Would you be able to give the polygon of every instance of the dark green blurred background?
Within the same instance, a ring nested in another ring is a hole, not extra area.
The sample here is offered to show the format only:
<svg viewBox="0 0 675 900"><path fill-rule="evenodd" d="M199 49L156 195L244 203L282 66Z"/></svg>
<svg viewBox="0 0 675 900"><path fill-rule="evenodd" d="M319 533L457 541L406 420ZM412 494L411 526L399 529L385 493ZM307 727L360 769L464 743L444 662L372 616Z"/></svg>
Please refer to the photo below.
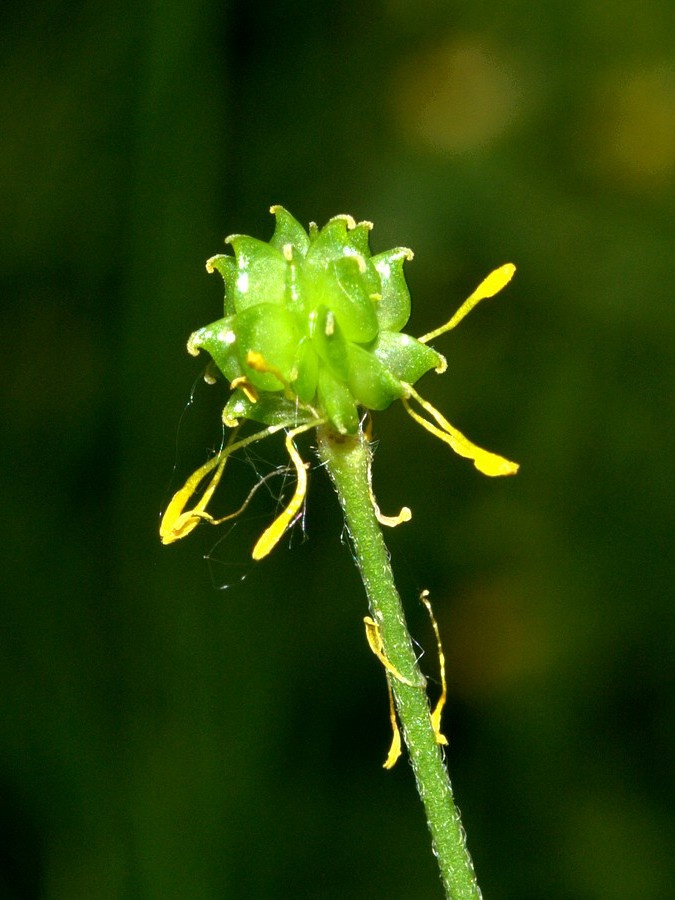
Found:
<svg viewBox="0 0 675 900"><path fill-rule="evenodd" d="M523 464L516 479L491 482L422 431L398 407L377 416L376 490L386 512L411 505L414 521L388 536L413 630L427 651L425 671L436 672L432 632L415 595L429 587L444 639L452 687L446 719L452 777L486 898L674 898L673 760L675 711L673 578L675 263L675 6L670 0L455 4L438 0L275 4L234 2L28 2L0 12L0 273L2 288L2 575L0 753L0 894L3 899L437 898L440 888L408 765L382 771L389 735L383 671L366 647L362 625L366 603L344 540L338 507L322 471L313 472L305 526L255 568L245 555L253 539L202 528L182 544L160 548L157 519L173 488L217 446L224 390L198 381L204 365L184 352L188 333L219 316L223 289L203 268L231 231L271 236L270 203L283 203L304 223L344 212L375 221L374 251L403 243L417 252L407 271L415 305L409 331L418 335L443 321L491 268L512 259L519 267L513 285L437 344L451 363L444 379L429 375L419 387L468 437Z"/></svg>

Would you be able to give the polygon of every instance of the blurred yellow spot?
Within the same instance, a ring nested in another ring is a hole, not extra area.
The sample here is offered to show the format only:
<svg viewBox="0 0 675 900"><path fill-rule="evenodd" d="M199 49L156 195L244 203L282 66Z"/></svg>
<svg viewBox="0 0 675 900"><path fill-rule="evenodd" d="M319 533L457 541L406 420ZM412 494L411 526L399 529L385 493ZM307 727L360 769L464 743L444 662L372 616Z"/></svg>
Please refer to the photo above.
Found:
<svg viewBox="0 0 675 900"><path fill-rule="evenodd" d="M451 37L438 45L425 47L402 62L394 74L392 89L392 110L397 127L406 138L437 152L455 154L466 153L489 144L505 132L522 109L521 85L506 51L490 45L486 39L464 35Z"/></svg>
<svg viewBox="0 0 675 900"><path fill-rule="evenodd" d="M526 573L519 576L499 576L492 580L476 579L466 585L444 612L442 627L446 652L452 660L453 691L464 698L492 698L526 689L548 674L565 653L571 660L574 655L568 647L572 632L539 608L535 599L550 589L542 575Z"/></svg>
<svg viewBox="0 0 675 900"><path fill-rule="evenodd" d="M670 184L675 174L675 71L672 66L663 66L640 71L608 73L598 88L589 108L589 125L582 133L580 151L594 173L604 179L617 180L634 189L650 191Z"/></svg>

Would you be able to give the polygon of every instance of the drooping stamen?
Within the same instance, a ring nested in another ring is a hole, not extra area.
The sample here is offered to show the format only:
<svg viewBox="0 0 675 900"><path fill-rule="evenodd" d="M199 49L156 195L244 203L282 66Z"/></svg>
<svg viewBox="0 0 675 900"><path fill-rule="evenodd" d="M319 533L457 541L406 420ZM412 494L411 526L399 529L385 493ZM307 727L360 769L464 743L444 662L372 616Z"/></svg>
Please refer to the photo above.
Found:
<svg viewBox="0 0 675 900"><path fill-rule="evenodd" d="M160 525L160 537L163 544L170 544L188 535L201 522L212 518L206 511L206 507L210 501L222 477L227 459L234 452L275 433L291 424L287 422L268 427L239 441L233 441L237 431L232 434L226 447L193 473L173 496L162 518ZM216 470L199 500L192 509L185 510L185 506L198 490L202 481L215 468Z"/></svg>
<svg viewBox="0 0 675 900"><path fill-rule="evenodd" d="M414 420L432 434L446 443L459 455L472 460L476 468L484 474L493 477L515 474L519 468L518 464L498 455L482 449L470 441L458 430L447 421L438 410L418 394L412 386L405 384L407 396L401 398L405 409ZM409 398L413 398L438 424L440 428L430 422L414 410L410 405Z"/></svg>
<svg viewBox="0 0 675 900"><path fill-rule="evenodd" d="M382 514L374 494L372 483L372 452L368 462L368 485L370 497L375 515L379 523L388 527L395 527L412 519L412 512L407 506L403 506L397 516L389 516Z"/></svg>
<svg viewBox="0 0 675 900"><path fill-rule="evenodd" d="M412 511L406 506L402 507L398 515L394 516L383 515L371 490L371 499L376 517L379 523L388 527L396 527L401 524L410 521L412 517Z"/></svg>
<svg viewBox="0 0 675 900"><path fill-rule="evenodd" d="M386 760L383 764L383 768L387 769L391 769L400 757L402 752L400 731L397 720L393 692L388 679L387 680L387 685L389 704L389 712L392 729L392 740Z"/></svg>
<svg viewBox="0 0 675 900"><path fill-rule="evenodd" d="M368 616L364 620L366 635L369 646L374 655L380 660L387 673L387 684L389 704L389 712L392 729L392 741L383 768L390 769L394 766L401 754L401 737L396 715L394 697L389 676L396 678L399 682L412 687L425 687L424 680L417 684L404 677L391 662L386 655L379 625L375 620ZM438 739L438 734L434 729Z"/></svg>
<svg viewBox="0 0 675 900"><path fill-rule="evenodd" d="M392 727L392 741L383 768L391 770L401 755L401 737L396 715L394 698L389 676L391 675L404 684L414 686L412 682L405 678L390 661L384 651L384 646L379 626L375 620L368 616L364 620L367 641L371 650L381 663L389 674L386 679L388 693L390 722Z"/></svg>
<svg viewBox="0 0 675 900"><path fill-rule="evenodd" d="M374 655L378 658L387 671L393 675L396 679L402 683L412 687L416 686L408 679L403 676L387 657L385 653L379 625L371 617L367 616L364 619L366 635L369 646Z"/></svg>
<svg viewBox="0 0 675 900"><path fill-rule="evenodd" d="M422 343L426 343L456 327L467 314L482 300L492 297L504 288L512 278L516 269L514 265L510 263L504 265L490 273L460 307L447 323L417 339Z"/></svg>
<svg viewBox="0 0 675 900"><path fill-rule="evenodd" d="M188 535L203 519L206 506L210 500L222 476L228 454L223 450L197 470L189 477L183 487L174 494L163 515L160 525L160 537L163 544L170 544ZM203 480L217 465L216 471L198 503L190 510L184 512L184 507L196 491Z"/></svg>
<svg viewBox="0 0 675 900"><path fill-rule="evenodd" d="M432 609L429 599L429 591L425 589L420 594L420 600L425 606L430 617L437 644L437 649L439 660L441 683L441 694L431 715L432 726L436 737L436 743L440 745L447 745L448 741L441 731L441 715L447 699L447 689L445 665L445 660L438 625L434 615Z"/></svg>

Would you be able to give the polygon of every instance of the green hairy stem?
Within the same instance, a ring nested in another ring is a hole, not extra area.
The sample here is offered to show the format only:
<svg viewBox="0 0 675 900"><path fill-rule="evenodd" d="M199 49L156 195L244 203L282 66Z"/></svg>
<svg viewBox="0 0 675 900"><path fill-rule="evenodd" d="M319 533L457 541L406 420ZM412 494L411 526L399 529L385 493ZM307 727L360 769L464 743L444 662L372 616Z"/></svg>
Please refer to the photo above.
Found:
<svg viewBox="0 0 675 900"><path fill-rule="evenodd" d="M385 655L394 667L414 686L408 685L388 673L400 722L426 816L447 897L459 900L481 897L448 774L431 720L424 678L419 668L389 560L389 556L371 500L369 483L370 449L364 435L342 436L325 427L318 431L319 453L334 483L346 520L369 603L372 617L379 626Z"/></svg>

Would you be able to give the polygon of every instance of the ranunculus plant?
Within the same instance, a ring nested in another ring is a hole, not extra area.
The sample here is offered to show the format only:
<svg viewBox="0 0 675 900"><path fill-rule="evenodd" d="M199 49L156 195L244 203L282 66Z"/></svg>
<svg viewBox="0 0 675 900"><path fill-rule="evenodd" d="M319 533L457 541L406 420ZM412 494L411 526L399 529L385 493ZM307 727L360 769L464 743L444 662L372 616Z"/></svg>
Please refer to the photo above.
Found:
<svg viewBox="0 0 675 900"><path fill-rule="evenodd" d="M446 742L440 729L441 701L432 712L396 588L380 525L392 526L411 518L406 507L394 518L381 514L371 488L370 412L384 410L398 399L416 422L490 477L514 474L519 465L474 445L413 387L429 370L446 371L446 359L429 343L455 327L479 301L494 296L511 280L516 267L507 263L489 274L446 324L416 339L403 331L410 314L410 296L402 269L414 254L402 246L373 256L369 248L370 222L356 222L348 215L335 216L321 229L312 223L307 231L283 207L273 206L276 228L269 243L244 235L233 235L226 239L234 255L217 255L207 261L207 271L221 273L225 289L224 316L191 334L187 348L194 356L204 350L211 358L207 381L218 372L229 382L230 394L223 411L223 421L232 434L223 448L193 473L171 500L161 521L160 536L165 545L183 538L202 522L218 524L241 513L244 507L218 519L206 509L224 475L227 459L236 451L282 431L296 480L294 494L276 519L262 532L251 553L257 561L268 554L301 513L307 490L307 467L296 445L297 436L316 428L319 457L329 471L340 500L369 602L370 614L365 620L369 644L385 668L390 693L394 739L385 766L392 766L400 754L399 720L424 807L447 896L455 898L480 897L441 749ZM240 437L247 421L265 426Z"/></svg>

